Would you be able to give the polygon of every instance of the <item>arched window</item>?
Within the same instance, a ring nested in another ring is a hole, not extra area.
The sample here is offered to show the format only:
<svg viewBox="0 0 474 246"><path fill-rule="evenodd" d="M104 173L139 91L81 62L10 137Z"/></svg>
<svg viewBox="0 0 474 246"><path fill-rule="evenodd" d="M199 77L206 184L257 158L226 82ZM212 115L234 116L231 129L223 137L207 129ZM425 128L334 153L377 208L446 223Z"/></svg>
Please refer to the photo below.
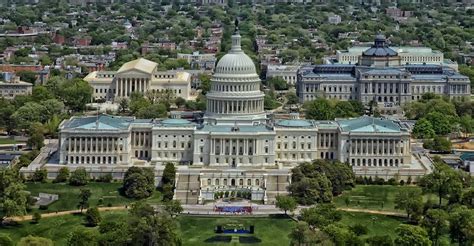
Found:
<svg viewBox="0 0 474 246"><path fill-rule="evenodd" d="M259 179L256 179L255 182L255 183L258 187L260 184Z"/></svg>
<svg viewBox="0 0 474 246"><path fill-rule="evenodd" d="M207 179L207 185L210 186L212 184L211 179Z"/></svg>
<svg viewBox="0 0 474 246"><path fill-rule="evenodd" d="M239 185L242 186L243 186L243 179L240 179L239 181Z"/></svg>
<svg viewBox="0 0 474 246"><path fill-rule="evenodd" d="M218 186L219 184L219 179L215 179L215 185Z"/></svg>
<svg viewBox="0 0 474 246"><path fill-rule="evenodd" d="M247 185L250 186L251 186L251 179L248 179L247 181Z"/></svg>

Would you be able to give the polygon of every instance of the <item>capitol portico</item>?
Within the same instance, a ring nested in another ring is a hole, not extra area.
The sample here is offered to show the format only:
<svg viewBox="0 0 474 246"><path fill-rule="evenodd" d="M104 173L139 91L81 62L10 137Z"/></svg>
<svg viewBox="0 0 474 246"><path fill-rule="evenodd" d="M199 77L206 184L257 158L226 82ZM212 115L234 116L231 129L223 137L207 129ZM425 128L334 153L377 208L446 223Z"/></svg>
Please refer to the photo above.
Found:
<svg viewBox="0 0 474 246"><path fill-rule="evenodd" d="M192 122L184 119L138 119L127 117L103 115L93 116L75 116L61 123L59 134L59 163L45 166L52 169L67 166L72 169L84 166L93 175L109 171L117 178L121 178L124 170L131 166L152 167L156 170L158 183L160 173L167 162L175 163L178 169L176 181L175 198L187 204L201 203L213 199L216 192L225 191L250 191L253 200L259 200L265 203L273 203L277 194L286 194L288 186L291 182L291 169L299 163L320 159L334 160L349 163L358 175L399 174L411 168L412 161L410 149L410 132L403 123L391 120L366 116L350 119L337 119L333 121L319 121L299 119L295 114L289 119L273 120L263 108L264 95L260 90L260 81L253 62L240 48L240 36L237 30L232 37L232 48L218 63L211 81L213 85L207 95L207 108L203 123Z"/></svg>

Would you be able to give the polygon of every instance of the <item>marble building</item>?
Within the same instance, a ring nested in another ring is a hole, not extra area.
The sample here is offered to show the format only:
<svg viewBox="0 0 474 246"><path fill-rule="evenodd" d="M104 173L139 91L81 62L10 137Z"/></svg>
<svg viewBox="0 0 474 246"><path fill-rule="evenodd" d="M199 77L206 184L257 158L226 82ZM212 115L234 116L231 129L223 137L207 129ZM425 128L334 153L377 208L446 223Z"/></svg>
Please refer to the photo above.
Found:
<svg viewBox="0 0 474 246"><path fill-rule="evenodd" d="M153 167L158 177L166 162L176 163L178 169L176 183L175 198L186 204L195 204L214 199L214 193L221 191L251 191L252 200L260 200L266 203L273 203L277 194L286 194L288 186L291 182L291 169L299 163L320 159L336 160L350 164L358 175L376 175L383 173L385 178L398 174L404 175L404 170L411 170L410 132L402 123L390 120L365 116L351 119L337 119L333 121L318 121L299 119L295 114L291 119L273 120L263 108L264 95L260 90L260 81L253 62L242 50L240 44L241 37L237 31L232 37L232 48L218 63L212 78L211 90L207 95L207 108L203 123L197 123L178 118L168 119L139 119L106 115L73 117L61 123L59 134L59 163L45 165L52 170L64 166L71 168L84 167L92 174L111 172L118 179L129 166Z"/></svg>
<svg viewBox="0 0 474 246"><path fill-rule="evenodd" d="M93 98L96 100L116 101L120 98L128 98L132 92L138 92L143 93L150 92L159 92L165 90L171 91L177 97L181 97L187 100L191 99L191 75L186 72L177 70L163 71L158 71L158 64L143 58L128 62L122 65L120 69L116 71L95 71L87 75L84 80L88 82L93 89Z"/></svg>
<svg viewBox="0 0 474 246"><path fill-rule="evenodd" d="M405 64L400 53L387 46L384 35L377 35L373 46L364 51L357 56L357 62L350 64L328 64L302 67L298 72L297 93L301 102L313 100L319 96L323 96L330 99L347 100L358 100L365 104L374 101L382 112L388 114L397 113L404 104L413 100L419 100L423 94L429 92L447 96L453 99L469 98L471 90L469 77L460 74L451 68L442 65L428 64Z"/></svg>

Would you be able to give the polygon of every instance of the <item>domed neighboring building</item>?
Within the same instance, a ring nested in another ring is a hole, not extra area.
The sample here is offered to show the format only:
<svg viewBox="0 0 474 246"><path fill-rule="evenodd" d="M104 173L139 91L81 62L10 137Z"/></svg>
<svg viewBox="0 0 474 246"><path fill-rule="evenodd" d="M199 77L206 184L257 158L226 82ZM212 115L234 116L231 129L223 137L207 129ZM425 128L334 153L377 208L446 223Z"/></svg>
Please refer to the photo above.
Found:
<svg viewBox="0 0 474 246"><path fill-rule="evenodd" d="M398 53L388 46L386 42L386 38L383 34L379 34L375 36L374 44L369 49L365 50L359 58L359 64L362 66L382 67L399 66L401 65L401 58Z"/></svg>
<svg viewBox="0 0 474 246"><path fill-rule="evenodd" d="M264 93L260 91L260 80L253 61L249 56L245 54L241 48L241 36L237 30L232 36L232 45L231 50L218 61L214 74L211 80L211 90L206 94L207 102L207 110L205 116L208 122L231 123L264 123L266 119L264 108Z"/></svg>

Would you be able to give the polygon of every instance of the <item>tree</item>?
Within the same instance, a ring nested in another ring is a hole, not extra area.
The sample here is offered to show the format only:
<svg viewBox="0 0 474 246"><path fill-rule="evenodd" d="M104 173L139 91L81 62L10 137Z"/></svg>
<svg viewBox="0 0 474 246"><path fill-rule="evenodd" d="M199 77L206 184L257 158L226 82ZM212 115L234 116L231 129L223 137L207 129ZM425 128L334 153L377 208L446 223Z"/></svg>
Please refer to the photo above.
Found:
<svg viewBox="0 0 474 246"><path fill-rule="evenodd" d="M322 228L336 222L340 221L342 218L341 212L337 210L334 204L318 204L314 206L306 209L302 209L300 214L301 220L305 221L311 226L315 226L319 228Z"/></svg>
<svg viewBox="0 0 474 246"><path fill-rule="evenodd" d="M429 237L432 241L434 246L440 245L439 244L439 238L443 235L448 232L449 225L448 220L448 214L444 210L438 209L431 209L429 210L428 210L422 221L422 225L426 230L429 236Z"/></svg>
<svg viewBox="0 0 474 246"><path fill-rule="evenodd" d="M79 207L81 211L80 212L82 213L84 208L87 208L89 206L89 202L88 202L91 195L91 191L88 189L81 189L80 191L79 198L79 202L78 207Z"/></svg>
<svg viewBox="0 0 474 246"><path fill-rule="evenodd" d="M163 201L169 201L173 199L174 193L174 186L171 184L166 184L162 186L162 189Z"/></svg>
<svg viewBox="0 0 474 246"><path fill-rule="evenodd" d="M312 230L307 223L303 221L299 221L297 225L294 227L289 236L291 240L291 245L333 245L333 244L329 236L324 232L320 230Z"/></svg>
<svg viewBox="0 0 474 246"><path fill-rule="evenodd" d="M421 227L412 225L400 224L395 230L396 234L395 241L395 245L400 246L411 246L415 245L424 246L431 246L432 243L428 236L427 232Z"/></svg>
<svg viewBox="0 0 474 246"><path fill-rule="evenodd" d="M297 104L299 103L299 99L295 92L289 92L286 96L287 100L287 104L291 105L293 104Z"/></svg>
<svg viewBox="0 0 474 246"><path fill-rule="evenodd" d="M272 77L268 79L267 80L267 84L268 86L273 88L276 90L286 90L288 89L288 85L286 81L283 78L279 77Z"/></svg>
<svg viewBox="0 0 474 246"><path fill-rule="evenodd" d="M71 110L76 111L80 111L85 109L87 103L91 102L93 90L89 83L81 79L74 79L71 81L67 81L61 84L60 88L61 90L61 94L60 96L64 102L66 106L68 106Z"/></svg>
<svg viewBox="0 0 474 246"><path fill-rule="evenodd" d="M31 181L34 182L41 182L43 183L47 181L47 170L44 168L40 168L42 169L36 169L31 178Z"/></svg>
<svg viewBox="0 0 474 246"><path fill-rule="evenodd" d="M99 245L127 245L128 239L128 233L123 233L129 230L127 221L127 218L121 218L115 219L108 221L104 221L99 224L99 229L100 234L99 239Z"/></svg>
<svg viewBox="0 0 474 246"><path fill-rule="evenodd" d="M185 105L186 101L185 99L181 97L177 97L175 100L175 103L178 108L180 108Z"/></svg>
<svg viewBox="0 0 474 246"><path fill-rule="evenodd" d="M333 120L334 116L332 108L328 100L323 98L318 98L315 100L306 102L303 106L306 112L306 118L310 119L319 120Z"/></svg>
<svg viewBox="0 0 474 246"><path fill-rule="evenodd" d="M28 129L33 122L42 122L45 120L44 115L45 117L44 113L46 109L43 105L33 102L26 102L24 105L19 108L13 113L12 118L17 125L16 129Z"/></svg>
<svg viewBox="0 0 474 246"><path fill-rule="evenodd" d="M85 220L87 225L93 227L97 226L101 221L101 216L99 211L97 207L87 208Z"/></svg>
<svg viewBox="0 0 474 246"><path fill-rule="evenodd" d="M396 195L395 200L395 208L398 209L404 209L407 214L407 219L409 220L413 220L417 218L422 212L423 204L421 191L417 189L403 189Z"/></svg>
<svg viewBox="0 0 474 246"><path fill-rule="evenodd" d="M38 221L40 221L42 217L40 213L36 212L35 212L32 217L32 222L36 224L40 222Z"/></svg>
<svg viewBox="0 0 474 246"><path fill-rule="evenodd" d="M356 234L350 230L347 226L338 224L328 224L330 225L324 227L323 230L326 234L328 234L332 241L336 245L364 245L363 241L359 238L358 238Z"/></svg>
<svg viewBox="0 0 474 246"><path fill-rule="evenodd" d="M463 192L462 197L461 205L462 204L466 206L471 209L473 209L474 207L474 187L471 187L471 188Z"/></svg>
<svg viewBox="0 0 474 246"><path fill-rule="evenodd" d="M33 246L31 245L38 246L52 246L54 245L52 241L52 240L46 238L40 237L35 237L31 235L29 235L29 236L21 238L19 242L18 241L17 246Z"/></svg>
<svg viewBox="0 0 474 246"><path fill-rule="evenodd" d="M14 246L12 239L7 235L3 234L0 234L0 245L5 246Z"/></svg>
<svg viewBox="0 0 474 246"><path fill-rule="evenodd" d="M14 216L20 216L26 214L28 195L25 191L25 185L21 183L19 175L16 170L10 169L0 168L0 217L0 224L4 219L5 217Z"/></svg>
<svg viewBox="0 0 474 246"><path fill-rule="evenodd" d="M130 237L132 242L137 245L180 245L181 241L176 233L177 229L175 221L170 216L165 213L161 214L156 213L150 205L142 202L139 202L132 205L130 212L131 217L129 219Z"/></svg>
<svg viewBox="0 0 474 246"><path fill-rule="evenodd" d="M75 186L83 186L87 184L89 179L89 175L85 169L86 168L80 167L79 167L71 173L69 180L69 184Z"/></svg>
<svg viewBox="0 0 474 246"><path fill-rule="evenodd" d="M127 98L123 98L119 99L119 112L123 113L127 110L129 106L129 102Z"/></svg>
<svg viewBox="0 0 474 246"><path fill-rule="evenodd" d="M451 132L451 129L452 125L448 118L445 114L438 112L433 112L428 114L427 114L426 118L431 124L436 134L441 135L445 135Z"/></svg>
<svg viewBox="0 0 474 246"><path fill-rule="evenodd" d="M167 162L163 171L162 180L162 184L170 184L174 186L175 182L176 172L176 168L174 164L170 162Z"/></svg>
<svg viewBox="0 0 474 246"><path fill-rule="evenodd" d="M150 197L155 189L154 182L154 173L152 169L148 168L131 167L127 171L124 177L122 189L125 195L130 198L141 199L145 198Z"/></svg>
<svg viewBox="0 0 474 246"><path fill-rule="evenodd" d="M393 240L390 236L386 235L377 235L367 238L366 243L370 246L393 246Z"/></svg>
<svg viewBox="0 0 474 246"><path fill-rule="evenodd" d="M422 118L416 122L414 127L412 133L415 138L421 139L432 138L435 136L435 132L433 129L433 127L429 121L424 118Z"/></svg>
<svg viewBox="0 0 474 246"><path fill-rule="evenodd" d="M167 114L167 109L165 105L161 104L151 104L141 108L140 108L136 114L137 118L144 118L148 119L161 118L165 117Z"/></svg>
<svg viewBox="0 0 474 246"><path fill-rule="evenodd" d="M465 246L472 245L474 242L474 210L467 208L463 206L459 206L451 211L449 221L449 233L452 240L460 245Z"/></svg>
<svg viewBox="0 0 474 246"><path fill-rule="evenodd" d="M427 149L430 149L435 151L444 152L450 152L452 147L452 145L450 141L444 137L439 136L435 136L433 140L425 140L423 143L423 147Z"/></svg>
<svg viewBox="0 0 474 246"><path fill-rule="evenodd" d="M183 212L183 208L179 200L171 200L165 203L165 209L170 215L174 216L179 214Z"/></svg>
<svg viewBox="0 0 474 246"><path fill-rule="evenodd" d="M208 90L209 92L211 88L211 77L207 74L199 74L198 79L199 77L200 84L201 92L203 95L207 94Z"/></svg>
<svg viewBox="0 0 474 246"><path fill-rule="evenodd" d="M96 231L92 230L86 230L79 228L70 233L67 241L67 245L70 246L95 246L97 245L98 235Z"/></svg>
<svg viewBox="0 0 474 246"><path fill-rule="evenodd" d="M21 71L17 72L17 76L19 76L21 81L27 82L33 84L36 82L36 73L32 71L24 70L25 71Z"/></svg>
<svg viewBox="0 0 474 246"><path fill-rule="evenodd" d="M291 212L295 210L297 206L297 204L294 198L290 196L282 196L278 195L277 197L276 195L276 207L284 211L286 216L287 212L288 211L290 211Z"/></svg>
<svg viewBox="0 0 474 246"><path fill-rule="evenodd" d="M70 173L69 168L65 167L63 167L58 170L58 174L55 179L54 182L57 183L62 182L66 182L69 178Z"/></svg>
<svg viewBox="0 0 474 246"><path fill-rule="evenodd" d="M439 199L438 207L441 207L443 197L447 199L455 196L461 194L462 184L459 174L448 166L442 163L435 163L435 167L432 173L424 176L420 181L420 185L423 189L424 192L432 192L438 195Z"/></svg>
<svg viewBox="0 0 474 246"><path fill-rule="evenodd" d="M41 149L44 145L44 137L43 135L38 133L34 133L34 134L30 136L30 137L27 141L27 145L33 149L37 149L37 150Z"/></svg>

